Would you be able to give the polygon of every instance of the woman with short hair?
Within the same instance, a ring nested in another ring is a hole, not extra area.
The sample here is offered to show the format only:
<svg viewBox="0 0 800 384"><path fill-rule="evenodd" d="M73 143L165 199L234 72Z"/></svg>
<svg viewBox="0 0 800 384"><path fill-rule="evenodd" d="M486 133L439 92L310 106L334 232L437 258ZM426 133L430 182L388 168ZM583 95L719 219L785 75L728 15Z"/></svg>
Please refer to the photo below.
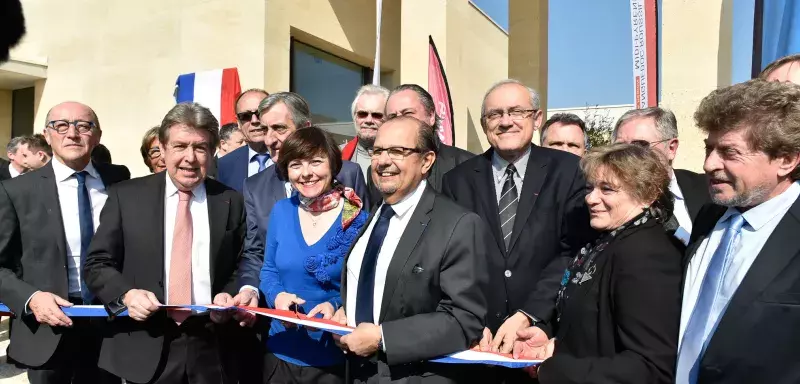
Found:
<svg viewBox="0 0 800 384"><path fill-rule="evenodd" d="M163 156L158 135L159 135L159 126L155 126L147 131L143 137L140 152L144 162L152 174L153 173L158 173L166 170L166 165Z"/></svg>

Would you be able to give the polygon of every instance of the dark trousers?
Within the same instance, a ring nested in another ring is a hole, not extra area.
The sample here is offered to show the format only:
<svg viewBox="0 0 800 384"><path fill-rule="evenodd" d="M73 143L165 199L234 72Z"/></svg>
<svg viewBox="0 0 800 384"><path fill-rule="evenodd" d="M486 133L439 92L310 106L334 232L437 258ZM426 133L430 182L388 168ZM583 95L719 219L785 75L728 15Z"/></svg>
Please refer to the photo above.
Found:
<svg viewBox="0 0 800 384"><path fill-rule="evenodd" d="M28 379L31 384L120 384L122 380L97 367L102 337L95 319L87 318L72 318L73 327L62 335L59 345L53 355L47 363L40 367L28 367ZM82 299L69 299L74 304L82 304Z"/></svg>
<svg viewBox="0 0 800 384"><path fill-rule="evenodd" d="M304 366L300 366L281 360L273 354L268 352L265 356L264 369L264 383L275 384L344 384L344 366L318 367Z"/></svg>

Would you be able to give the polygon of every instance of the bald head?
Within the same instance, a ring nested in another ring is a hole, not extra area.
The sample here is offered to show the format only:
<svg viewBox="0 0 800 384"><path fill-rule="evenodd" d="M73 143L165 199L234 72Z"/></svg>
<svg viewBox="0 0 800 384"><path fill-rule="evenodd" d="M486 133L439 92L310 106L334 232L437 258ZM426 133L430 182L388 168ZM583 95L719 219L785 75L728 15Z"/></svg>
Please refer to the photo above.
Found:
<svg viewBox="0 0 800 384"><path fill-rule="evenodd" d="M46 125L43 133L48 143L52 148L54 158L75 171L82 171L88 164L91 159L91 152L99 143L102 134L96 113L88 106L84 104L70 101L61 103L51 108L48 112L46 118Z"/></svg>
<svg viewBox="0 0 800 384"><path fill-rule="evenodd" d="M91 117L90 121L94 123L97 130L101 129L100 128L99 120L94 110L90 107L81 103L73 101L67 101L56 105L49 110L46 116L46 124L54 120L60 119L52 117L58 115L63 115L63 113L84 113Z"/></svg>

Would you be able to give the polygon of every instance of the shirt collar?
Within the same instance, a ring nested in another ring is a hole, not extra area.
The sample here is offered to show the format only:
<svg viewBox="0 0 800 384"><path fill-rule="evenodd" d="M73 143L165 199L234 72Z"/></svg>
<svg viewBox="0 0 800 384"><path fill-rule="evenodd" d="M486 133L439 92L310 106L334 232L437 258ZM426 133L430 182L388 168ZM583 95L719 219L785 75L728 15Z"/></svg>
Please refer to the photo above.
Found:
<svg viewBox="0 0 800 384"><path fill-rule="evenodd" d="M505 170L509 164L509 162L498 155L497 151L493 151L492 158L492 165L494 170L494 174L498 182L505 177ZM514 165L520 178L524 179L527 166L531 151L532 143L522 156L514 161Z"/></svg>
<svg viewBox="0 0 800 384"><path fill-rule="evenodd" d="M17 171L14 167L12 163L9 163L8 166L9 172L12 178L14 178L20 175L21 173Z"/></svg>
<svg viewBox="0 0 800 384"><path fill-rule="evenodd" d="M415 190L410 194L405 197L397 203L391 205L391 206L395 213L399 218L403 218L404 215L411 210L412 207L416 206L420 199L426 187L427 183L425 180L422 180Z"/></svg>
<svg viewBox="0 0 800 384"><path fill-rule="evenodd" d="M257 161L256 160L256 156L259 155L267 155L267 160L269 157L269 156L268 152L262 154L255 151L248 145L248 156L249 162Z"/></svg>
<svg viewBox="0 0 800 384"><path fill-rule="evenodd" d="M796 181L785 191L779 195L746 211L742 215L749 226L757 231L778 216L784 214L788 208L793 204L800 194L800 181ZM718 222L724 222L728 218L734 214L740 213L738 209L734 207L729 207L728 209Z"/></svg>
<svg viewBox="0 0 800 384"><path fill-rule="evenodd" d="M671 180L669 185L669 189L670 191L677 200L684 200L684 196L677 181L677 179L675 175L674 170L671 169Z"/></svg>
<svg viewBox="0 0 800 384"><path fill-rule="evenodd" d="M64 181L68 179L73 176L77 172L81 172L72 169L61 162L58 158L54 156L51 161L53 165L53 170L55 175L55 179L59 182ZM85 171L92 177L96 179L100 180L100 176L96 169L91 161L90 161L85 168L80 171Z"/></svg>
<svg viewBox="0 0 800 384"><path fill-rule="evenodd" d="M206 197L206 193L205 182L201 182L192 190L193 200L198 201L204 201ZM178 189L172 180L167 171L162 172L166 175L167 181L165 186L166 196L168 198L178 193Z"/></svg>

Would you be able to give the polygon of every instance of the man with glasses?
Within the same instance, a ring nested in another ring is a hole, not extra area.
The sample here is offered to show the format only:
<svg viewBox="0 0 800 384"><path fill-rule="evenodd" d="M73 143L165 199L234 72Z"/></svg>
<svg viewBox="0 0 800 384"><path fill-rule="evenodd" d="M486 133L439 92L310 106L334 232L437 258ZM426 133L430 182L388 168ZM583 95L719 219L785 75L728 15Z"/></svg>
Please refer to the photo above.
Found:
<svg viewBox="0 0 800 384"><path fill-rule="evenodd" d="M518 332L533 324L555 322L555 299L566 266L579 250L596 236L589 226L589 213L584 199L586 182L579 168L579 158L563 151L536 146L531 143L534 131L541 126L543 118L538 93L517 80L509 79L495 84L485 94L481 110L481 124L491 148L483 154L466 161L446 174L443 181L443 193L476 213L484 219L493 235L493 251L488 257L489 287L486 294L488 302L487 324L479 347L487 351L511 352ZM485 373L510 382L523 381L524 373L516 369Z"/></svg>
<svg viewBox="0 0 800 384"><path fill-rule="evenodd" d="M102 332L87 318L68 318L60 307L97 303L83 280L83 268L90 242L99 223L100 213L106 202L108 186L130 178L130 172L123 166L91 162L91 151L99 143L102 132L95 112L85 104L66 102L53 107L47 114L44 134L53 151L54 157L47 165L24 176L3 182L0 192L0 301L9 306L15 315L8 356L29 368L28 377L31 383L108 383L121 381L97 367Z"/></svg>
<svg viewBox="0 0 800 384"><path fill-rule="evenodd" d="M264 142L267 130L260 123L257 111L259 103L269 95L264 89L254 89L245 90L235 101L235 110L239 126L247 145L230 152L224 157L220 157L217 164L216 176L219 181L238 191L242 192L245 179L262 171L273 164ZM213 169L210 174L214 175Z"/></svg>
<svg viewBox="0 0 800 384"><path fill-rule="evenodd" d="M612 136L613 141L617 143L627 143L648 146L662 154L664 159L671 168L679 146L677 123L675 116L670 110L658 107L631 110L622 115L616 123ZM703 174L698 174L687 170L675 169L672 174L671 182L669 188L674 198L674 216L677 220L679 227L674 233L676 237L686 244L692 231L693 223L701 207L710 201L707 177Z"/></svg>
<svg viewBox="0 0 800 384"><path fill-rule="evenodd" d="M345 144L341 147L343 160L351 161L357 163L360 167L365 177L369 177L368 169L371 163L371 159L367 152L373 145L378 128L381 126L385 118L384 111L389 92L386 88L376 85L369 84L361 87L357 92L352 105L351 111L354 121L356 133L356 137Z"/></svg>

